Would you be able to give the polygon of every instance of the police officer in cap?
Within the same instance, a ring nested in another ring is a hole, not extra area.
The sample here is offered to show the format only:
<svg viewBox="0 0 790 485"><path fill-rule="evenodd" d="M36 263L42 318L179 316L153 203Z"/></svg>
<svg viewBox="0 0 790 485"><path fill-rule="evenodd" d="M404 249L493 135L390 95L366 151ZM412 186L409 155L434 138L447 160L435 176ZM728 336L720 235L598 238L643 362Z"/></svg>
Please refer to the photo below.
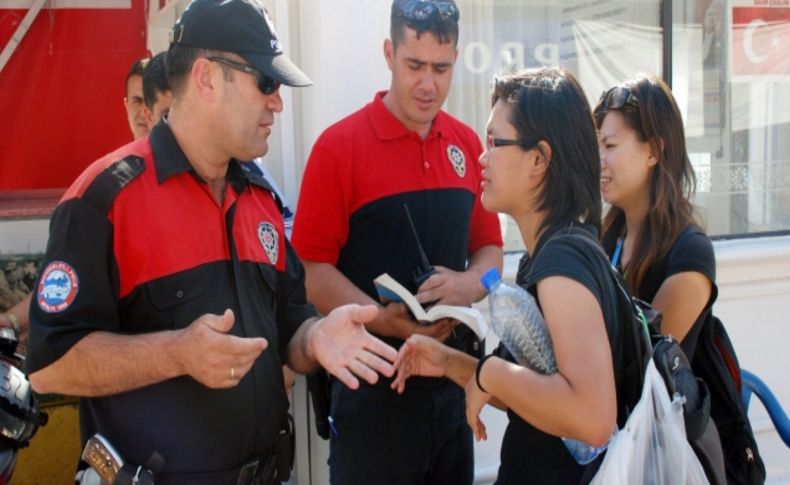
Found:
<svg viewBox="0 0 790 485"><path fill-rule="evenodd" d="M71 186L53 214L49 244L31 310L28 366L32 385L39 392L81 396L80 415L83 442L98 432L107 439L127 462L144 466L155 452L165 459L155 479L156 483L263 483L275 480L269 470L277 436L286 417L287 405L280 368L284 363L302 374L322 366L352 389L392 373L396 351L367 333L363 324L377 316L375 306L344 305L321 319L305 299L304 270L285 236L279 202L265 179L240 168L238 160L250 160L266 154L275 113L283 110L280 85L305 86L311 82L284 54L265 9L255 0L194 0L175 25L166 61L173 100L166 122L157 124L149 134L93 163Z"/></svg>

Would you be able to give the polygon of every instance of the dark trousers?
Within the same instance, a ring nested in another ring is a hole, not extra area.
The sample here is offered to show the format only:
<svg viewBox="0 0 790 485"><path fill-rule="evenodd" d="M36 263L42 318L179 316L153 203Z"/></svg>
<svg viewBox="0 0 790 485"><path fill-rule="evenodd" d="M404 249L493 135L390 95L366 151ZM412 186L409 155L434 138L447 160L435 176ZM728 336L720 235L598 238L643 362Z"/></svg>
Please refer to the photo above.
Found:
<svg viewBox="0 0 790 485"><path fill-rule="evenodd" d="M411 388L401 395L387 387L375 387L363 385L357 391L353 391L334 379L331 385L331 401L330 414L335 424L330 443L330 480L333 485L408 484L455 485L472 484L474 476L473 446L471 430L466 423L464 390L449 381L432 388Z"/></svg>

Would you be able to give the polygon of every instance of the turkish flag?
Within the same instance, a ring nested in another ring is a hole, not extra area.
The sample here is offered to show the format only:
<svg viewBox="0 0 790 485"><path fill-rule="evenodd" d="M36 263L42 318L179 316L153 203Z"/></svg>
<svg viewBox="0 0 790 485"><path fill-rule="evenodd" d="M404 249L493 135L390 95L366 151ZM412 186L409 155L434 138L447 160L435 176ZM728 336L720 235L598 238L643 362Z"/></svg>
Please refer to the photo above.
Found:
<svg viewBox="0 0 790 485"><path fill-rule="evenodd" d="M732 7L732 76L790 76L790 8L782 7Z"/></svg>

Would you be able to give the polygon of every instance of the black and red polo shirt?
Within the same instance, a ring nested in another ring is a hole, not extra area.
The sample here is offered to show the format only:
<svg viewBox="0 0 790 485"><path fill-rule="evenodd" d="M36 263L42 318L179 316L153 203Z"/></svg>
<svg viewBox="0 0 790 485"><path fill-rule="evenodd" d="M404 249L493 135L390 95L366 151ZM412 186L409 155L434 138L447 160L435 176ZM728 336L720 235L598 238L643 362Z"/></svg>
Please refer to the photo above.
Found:
<svg viewBox="0 0 790 485"><path fill-rule="evenodd" d="M485 245L503 246L497 215L486 211L481 204L481 169L478 158L483 150L478 137L472 129L442 111L437 114L427 137L423 140L416 132L406 129L388 110L381 99L387 92L379 92L368 105L327 129L319 138L313 148L304 173L292 239L295 248L302 259L333 264L359 288L373 298L378 299L372 279L387 272L412 292L418 290L412 275L420 260L417 246L404 209L407 205L430 264L444 266L457 271L465 270L470 255Z"/></svg>
<svg viewBox="0 0 790 485"><path fill-rule="evenodd" d="M128 461L143 465L155 450L165 458L165 473L204 472L232 469L269 450L288 407L281 371L287 344L301 323L316 313L305 299L304 270L285 236L281 213L268 183L258 175L244 171L234 159L230 163L222 208L217 204L208 185L199 179L166 123L159 123L147 138L140 139L93 163L68 190L52 216L49 242L31 312L28 369L31 373L56 361L83 337L94 331L135 334L183 328L205 313L221 314L228 307L235 312L234 336L265 337L270 344L236 388L212 391L187 375L121 394L82 400L81 414L83 440L100 431Z"/></svg>

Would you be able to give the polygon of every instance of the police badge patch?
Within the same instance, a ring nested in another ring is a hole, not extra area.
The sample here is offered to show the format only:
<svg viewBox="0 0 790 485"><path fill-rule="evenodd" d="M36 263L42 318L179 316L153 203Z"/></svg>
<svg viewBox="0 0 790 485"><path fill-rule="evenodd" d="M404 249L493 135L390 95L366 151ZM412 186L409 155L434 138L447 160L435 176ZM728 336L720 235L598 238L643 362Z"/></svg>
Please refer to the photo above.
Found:
<svg viewBox="0 0 790 485"><path fill-rule="evenodd" d="M466 170L466 165L465 156L461 149L453 144L447 146L447 156L453 167L458 176L462 178L465 176Z"/></svg>
<svg viewBox="0 0 790 485"><path fill-rule="evenodd" d="M276 265L278 259L279 243L279 236L273 224L266 222L261 222L258 227L258 234L259 240L271 263L271 264Z"/></svg>
<svg viewBox="0 0 790 485"><path fill-rule="evenodd" d="M79 279L76 272L70 264L60 261L54 261L49 263L42 273L37 291L37 302L42 311L49 313L55 313L60 312L68 308L73 302L79 290Z"/></svg>

